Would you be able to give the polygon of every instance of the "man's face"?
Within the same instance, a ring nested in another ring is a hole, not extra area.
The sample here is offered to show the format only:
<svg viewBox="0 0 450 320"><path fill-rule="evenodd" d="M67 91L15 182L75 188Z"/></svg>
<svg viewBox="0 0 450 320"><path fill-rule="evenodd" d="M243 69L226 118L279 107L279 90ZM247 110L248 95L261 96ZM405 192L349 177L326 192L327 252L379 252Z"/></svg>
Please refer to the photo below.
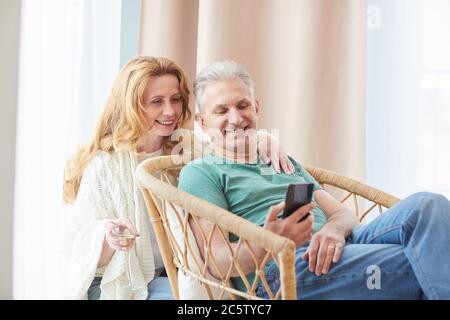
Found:
<svg viewBox="0 0 450 320"><path fill-rule="evenodd" d="M249 144L249 139L255 139L255 135L259 111L259 105L250 95L244 82L241 79L237 78L232 80L223 80L209 85L205 88L204 95L204 110L201 119L201 123L202 127L213 139L214 146L216 151L221 150L234 152L236 147L239 150Z"/></svg>

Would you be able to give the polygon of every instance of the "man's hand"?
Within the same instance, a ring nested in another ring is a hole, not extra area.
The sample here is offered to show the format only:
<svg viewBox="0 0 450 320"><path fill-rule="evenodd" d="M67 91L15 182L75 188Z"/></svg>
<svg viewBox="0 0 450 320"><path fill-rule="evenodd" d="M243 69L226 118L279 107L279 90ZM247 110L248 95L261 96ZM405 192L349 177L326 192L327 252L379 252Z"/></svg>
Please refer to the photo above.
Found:
<svg viewBox="0 0 450 320"><path fill-rule="evenodd" d="M341 256L345 243L345 237L343 232L337 227L331 223L327 223L321 230L314 234L307 250L302 257L303 260L309 260L309 270L319 276L328 273L332 262L337 263Z"/></svg>
<svg viewBox="0 0 450 320"><path fill-rule="evenodd" d="M301 207L295 211L288 217L282 220L277 218L277 215L285 208L285 202L283 201L277 205L271 207L265 221L264 227L269 230L275 233L288 238L295 242L296 248L304 244L312 237L313 215L311 214L303 221L299 223L299 220L310 212L317 204L311 203Z"/></svg>

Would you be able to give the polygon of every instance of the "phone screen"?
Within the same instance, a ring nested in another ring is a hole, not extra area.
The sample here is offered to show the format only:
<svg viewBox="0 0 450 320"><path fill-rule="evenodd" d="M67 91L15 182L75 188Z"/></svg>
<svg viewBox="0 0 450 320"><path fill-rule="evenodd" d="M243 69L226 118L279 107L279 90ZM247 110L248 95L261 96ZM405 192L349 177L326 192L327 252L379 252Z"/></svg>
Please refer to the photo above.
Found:
<svg viewBox="0 0 450 320"><path fill-rule="evenodd" d="M289 185L286 193L285 208L283 212L283 219L291 215L294 211L303 206L311 202L312 198L313 188L313 183L302 183L300 184L291 184ZM301 221L305 219L309 214L309 213L302 217Z"/></svg>

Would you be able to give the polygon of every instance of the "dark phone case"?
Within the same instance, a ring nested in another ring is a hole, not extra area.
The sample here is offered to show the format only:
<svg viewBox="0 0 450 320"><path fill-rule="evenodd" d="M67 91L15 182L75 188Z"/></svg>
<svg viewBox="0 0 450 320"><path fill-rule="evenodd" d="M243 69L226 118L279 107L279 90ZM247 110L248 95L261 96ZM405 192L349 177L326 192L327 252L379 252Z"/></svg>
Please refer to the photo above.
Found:
<svg viewBox="0 0 450 320"><path fill-rule="evenodd" d="M305 183L303 184L291 184L289 185L286 193L285 208L282 215L283 219L288 217L296 210L300 207L305 205L311 202L312 198L313 188L313 183ZM307 213L300 221L305 219L308 215Z"/></svg>

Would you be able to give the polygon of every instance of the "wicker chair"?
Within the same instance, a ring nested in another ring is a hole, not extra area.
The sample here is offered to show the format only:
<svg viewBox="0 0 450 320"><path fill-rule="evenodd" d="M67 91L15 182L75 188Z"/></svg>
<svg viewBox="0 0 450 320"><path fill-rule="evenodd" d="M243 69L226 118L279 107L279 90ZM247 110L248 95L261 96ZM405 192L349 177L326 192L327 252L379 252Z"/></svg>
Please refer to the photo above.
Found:
<svg viewBox="0 0 450 320"><path fill-rule="evenodd" d="M177 189L170 177L177 176L183 165L182 156L163 156L144 161L138 167L136 173L150 216L174 297L179 300L178 269L185 275L193 278L200 282L206 291L209 299L222 299L226 297L233 299L259 299L254 292L258 284L262 284L268 293L270 299L296 299L296 282L294 265L295 253L294 241L273 233L212 204ZM323 169L305 166L306 170L324 187L331 186L347 193L340 202L351 203L361 222L377 206L379 213L395 204L400 199L351 179ZM209 249L212 232L208 234L203 232L206 256L202 259L195 256L196 242L187 236L190 220L200 228L198 218L206 219L215 224L214 228L218 230L226 241L223 230L239 236L237 249L233 250L228 246L231 264L225 275L216 268L221 276L218 280L209 276L208 268L217 266L214 256ZM236 254L240 247L246 247L253 256L256 267L255 279L251 284L236 259ZM271 258L275 261L280 271L280 289L276 292L270 292L264 273L264 267ZM232 286L230 274L234 266L247 288L247 292L238 291ZM263 261L257 261L250 246L252 242L266 249L266 254ZM171 224L179 224L183 239L180 244ZM169 219L168 210L175 215L175 219Z"/></svg>

